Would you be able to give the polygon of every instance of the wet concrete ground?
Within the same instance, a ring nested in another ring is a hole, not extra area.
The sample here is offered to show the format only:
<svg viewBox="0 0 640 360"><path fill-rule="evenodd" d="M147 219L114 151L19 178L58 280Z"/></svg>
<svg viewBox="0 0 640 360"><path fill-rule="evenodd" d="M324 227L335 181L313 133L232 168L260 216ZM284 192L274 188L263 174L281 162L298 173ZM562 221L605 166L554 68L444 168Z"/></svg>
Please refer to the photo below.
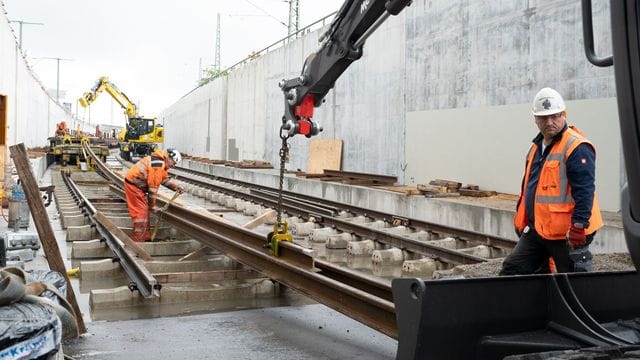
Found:
<svg viewBox="0 0 640 360"><path fill-rule="evenodd" d="M153 319L107 322L93 322L88 324L89 332L80 338L64 343L64 353L77 359L294 359L394 359L397 346L396 341L349 318L323 305L310 305L235 311L223 313Z"/></svg>
<svg viewBox="0 0 640 360"><path fill-rule="evenodd" d="M63 344L64 354L77 359L280 359L394 359L397 346L396 341L345 316L323 305L309 303L313 301L292 291L283 299L270 299L298 305L202 314L213 309L184 304L182 310L160 311L163 315L181 313L196 313L200 314L135 320L93 321L88 304L88 292L81 293L78 279L71 279L89 333ZM67 268L73 265L69 259L65 233L61 227L54 203L47 210ZM135 318L141 316L135 309L122 309L121 312L135 312L117 316L109 315L109 319ZM46 268L46 259L40 255L35 261L27 264L27 268ZM272 306L273 304L246 304L236 303L235 308L262 306ZM50 178L49 170L41 182L47 184ZM238 219L239 224L247 219Z"/></svg>

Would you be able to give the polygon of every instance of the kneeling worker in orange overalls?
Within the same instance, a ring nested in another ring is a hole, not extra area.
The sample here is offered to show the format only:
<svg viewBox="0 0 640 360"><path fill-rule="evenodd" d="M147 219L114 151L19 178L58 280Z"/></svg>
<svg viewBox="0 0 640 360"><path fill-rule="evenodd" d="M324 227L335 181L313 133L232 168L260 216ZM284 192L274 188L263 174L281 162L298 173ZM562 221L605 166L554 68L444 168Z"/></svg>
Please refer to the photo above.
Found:
<svg viewBox="0 0 640 360"><path fill-rule="evenodd" d="M138 242L144 242L150 240L151 236L149 228L149 209L153 209L156 204L158 190L160 185L164 185L170 189L177 192L183 192L183 189L168 178L168 170L181 160L181 154L176 150L172 149L162 150L156 149L152 154L141 159L132 167L128 171L125 177L125 191L128 208L132 221L133 231L132 240ZM149 193L149 199L146 198Z"/></svg>

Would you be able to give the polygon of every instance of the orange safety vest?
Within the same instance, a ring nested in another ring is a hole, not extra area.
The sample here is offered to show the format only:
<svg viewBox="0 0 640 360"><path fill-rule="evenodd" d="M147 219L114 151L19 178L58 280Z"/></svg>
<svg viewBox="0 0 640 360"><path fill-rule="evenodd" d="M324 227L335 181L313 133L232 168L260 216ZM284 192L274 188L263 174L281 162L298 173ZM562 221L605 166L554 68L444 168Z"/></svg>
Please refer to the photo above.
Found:
<svg viewBox="0 0 640 360"><path fill-rule="evenodd" d="M535 193L534 214L536 231L541 237L551 240L565 240L567 231L571 225L571 219L575 203L571 191L571 187L568 181L566 169L566 161L577 146L583 143L593 144L585 138L582 132L573 126L569 126L564 132L561 139L553 145L542 167ZM522 189L514 222L515 228L522 232L527 224L527 219L525 202L527 185L529 178L531 166L538 147L534 142L529 151ZM599 208L596 194L595 193L589 221L589 226L585 231L588 236L603 226L603 222Z"/></svg>
<svg viewBox="0 0 640 360"><path fill-rule="evenodd" d="M169 169L168 160L169 157L166 151L156 149L152 155L144 157L129 169L124 179L129 183L136 186L144 191L148 191L152 200L154 200L161 184L166 184L168 181L168 173Z"/></svg>

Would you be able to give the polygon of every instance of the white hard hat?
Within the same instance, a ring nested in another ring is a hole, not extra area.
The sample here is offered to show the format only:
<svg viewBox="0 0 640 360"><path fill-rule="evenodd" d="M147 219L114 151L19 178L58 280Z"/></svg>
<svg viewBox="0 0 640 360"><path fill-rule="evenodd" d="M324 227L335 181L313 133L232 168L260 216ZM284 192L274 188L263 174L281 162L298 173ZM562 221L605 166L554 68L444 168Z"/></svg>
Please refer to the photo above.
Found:
<svg viewBox="0 0 640 360"><path fill-rule="evenodd" d="M562 97L556 90L547 87L540 90L536 95L533 102L533 106L532 111L534 116L545 116L554 114L559 113L566 110L565 103Z"/></svg>
<svg viewBox="0 0 640 360"><path fill-rule="evenodd" d="M182 158L182 157L179 151L171 148L170 148L166 150L168 154L173 160L176 164L180 162Z"/></svg>

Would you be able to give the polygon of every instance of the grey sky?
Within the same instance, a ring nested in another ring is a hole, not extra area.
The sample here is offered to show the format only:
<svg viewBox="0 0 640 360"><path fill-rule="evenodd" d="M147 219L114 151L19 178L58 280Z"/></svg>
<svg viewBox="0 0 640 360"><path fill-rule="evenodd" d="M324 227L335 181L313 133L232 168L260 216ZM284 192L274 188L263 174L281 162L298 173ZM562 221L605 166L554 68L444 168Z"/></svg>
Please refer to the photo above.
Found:
<svg viewBox="0 0 640 360"><path fill-rule="evenodd" d="M288 2L280 0L183 0L179 2L162 0L112 0L108 1L52 0L2 0L9 19L44 23L44 25L23 25L24 50L37 75L47 88L56 88L56 62L42 57L57 57L74 60L60 62L60 89L68 91L64 101L72 103L75 111L76 100L82 93L90 89L100 76L107 76L133 101L139 104L140 115L154 116L196 86L200 61L204 67L213 64L217 13L221 13L221 64L223 68L233 64L250 54L286 36L287 28L277 20L264 14L259 7L284 23L288 21ZM300 0L301 27L339 9L344 0ZM120 109L105 92L99 97L91 108L91 122L121 124L123 116ZM88 113L80 108L79 117L88 120ZM12 24L18 37L18 24Z"/></svg>

